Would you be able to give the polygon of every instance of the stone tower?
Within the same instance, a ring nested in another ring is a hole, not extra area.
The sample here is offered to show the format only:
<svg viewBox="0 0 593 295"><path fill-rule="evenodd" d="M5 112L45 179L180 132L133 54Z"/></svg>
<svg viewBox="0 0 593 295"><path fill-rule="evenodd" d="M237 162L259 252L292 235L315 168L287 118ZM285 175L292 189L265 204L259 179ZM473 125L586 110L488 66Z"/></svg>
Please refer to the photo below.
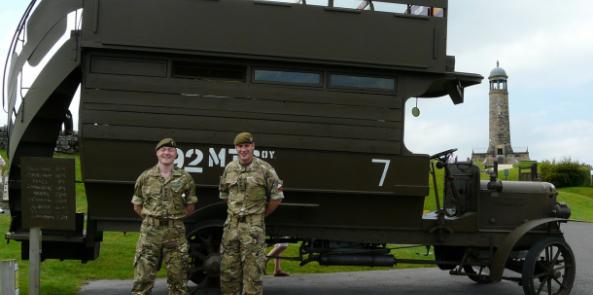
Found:
<svg viewBox="0 0 593 295"><path fill-rule="evenodd" d="M513 151L511 146L510 135L509 110L507 81L508 77L504 69L499 66L499 62L497 60L497 67L492 70L488 78L490 83L489 94L489 144L487 153L495 158L500 163L510 163L507 159L507 155L512 155Z"/></svg>
<svg viewBox="0 0 593 295"><path fill-rule="evenodd" d="M490 73L489 78L489 144L486 153L472 152L472 161L481 162L485 164L492 164L495 160L500 164L513 164L519 161L529 160L529 154L528 149L524 151L514 151L511 145L510 127L509 112L508 77L504 69L502 69L497 61L496 67Z"/></svg>

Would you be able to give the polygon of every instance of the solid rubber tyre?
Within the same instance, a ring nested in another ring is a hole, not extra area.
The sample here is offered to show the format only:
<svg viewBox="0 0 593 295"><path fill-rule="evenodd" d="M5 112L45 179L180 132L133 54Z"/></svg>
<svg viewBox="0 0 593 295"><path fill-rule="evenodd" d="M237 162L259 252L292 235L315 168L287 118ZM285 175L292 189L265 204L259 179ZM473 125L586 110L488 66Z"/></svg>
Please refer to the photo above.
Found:
<svg viewBox="0 0 593 295"><path fill-rule="evenodd" d="M522 284L525 295L569 295L575 280L576 267L574 255L571 249L562 237L549 237L541 240L534 244L529 250L524 263L522 273Z"/></svg>

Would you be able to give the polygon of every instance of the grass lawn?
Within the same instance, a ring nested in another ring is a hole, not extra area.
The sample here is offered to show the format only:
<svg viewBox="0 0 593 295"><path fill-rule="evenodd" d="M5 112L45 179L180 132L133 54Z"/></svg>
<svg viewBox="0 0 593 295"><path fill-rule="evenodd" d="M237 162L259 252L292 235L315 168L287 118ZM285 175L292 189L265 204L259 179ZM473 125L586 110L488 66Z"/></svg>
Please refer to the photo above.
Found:
<svg viewBox="0 0 593 295"><path fill-rule="evenodd" d="M569 188L563 188L559 189L559 194L558 201L567 203L571 211L571 219L593 222L593 187L571 187Z"/></svg>
<svg viewBox="0 0 593 295"><path fill-rule="evenodd" d="M101 256L96 260L83 264L78 261L67 261L47 260L42 263L41 280L41 294L77 294L81 285L90 280L105 279L131 279L133 274L131 265L138 233L105 232L104 241L101 245ZM572 218L582 220L593 221L593 188L585 188L580 187L560 189L559 200L568 203L573 213ZM347 271L359 271L389 269L384 267L359 267L337 266L328 267L320 266L315 262L300 267L297 261L282 261L282 269L290 273L313 273ZM0 260L9 259L17 259L19 263L19 286L21 294L28 294L28 261L20 260L20 243L14 242L0 244ZM401 258L426 259L434 259L432 254L425 256L426 249L423 245L418 247L392 250L396 257ZM77 212L86 212L86 198L83 184L77 184ZM431 191L425 202L425 210L435 210L434 191L430 180ZM0 234L8 231L10 218L4 213L0 218ZM298 245L290 245L288 249L282 253L282 257L296 257L299 253ZM442 189L443 170L437 170L438 185L442 195ZM77 180L81 180L78 156L74 156L76 160ZM271 260L267 267L268 274L273 273L273 264ZM398 268L415 267L420 265L397 265ZM56 154L56 157L73 157L72 155ZM517 177L512 172L509 178ZM394 249L398 245L389 245ZM164 269L159 275L164 276Z"/></svg>
<svg viewBox="0 0 593 295"><path fill-rule="evenodd" d="M133 255L135 250L135 243L138 237L137 233L126 234L120 233L106 233L104 237L104 241L101 246L101 254L100 259L83 264L78 261L69 261L47 260L42 263L41 268L41 294L77 294L81 284L87 280L104 279L123 279L132 277L132 271L131 267ZM0 260L11 259L18 259L19 267L19 288L21 294L28 294L28 274L29 268L28 261L20 260L20 243L12 241L8 244L4 243L0 244ZM0 232L4 233L7 232L9 224L9 217L5 215L0 215Z"/></svg>

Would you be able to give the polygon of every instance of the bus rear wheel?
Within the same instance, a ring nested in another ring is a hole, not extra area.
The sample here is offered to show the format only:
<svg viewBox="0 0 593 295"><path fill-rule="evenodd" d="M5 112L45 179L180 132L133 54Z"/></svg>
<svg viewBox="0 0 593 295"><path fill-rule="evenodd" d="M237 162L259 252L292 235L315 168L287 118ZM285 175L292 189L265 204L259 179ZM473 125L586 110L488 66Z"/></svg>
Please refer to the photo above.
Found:
<svg viewBox="0 0 593 295"><path fill-rule="evenodd" d="M223 221L212 220L214 221L206 221L192 226L187 236L189 246L190 266L188 278L200 287L211 287L218 286L219 282L220 264L220 245L222 237L223 227Z"/></svg>

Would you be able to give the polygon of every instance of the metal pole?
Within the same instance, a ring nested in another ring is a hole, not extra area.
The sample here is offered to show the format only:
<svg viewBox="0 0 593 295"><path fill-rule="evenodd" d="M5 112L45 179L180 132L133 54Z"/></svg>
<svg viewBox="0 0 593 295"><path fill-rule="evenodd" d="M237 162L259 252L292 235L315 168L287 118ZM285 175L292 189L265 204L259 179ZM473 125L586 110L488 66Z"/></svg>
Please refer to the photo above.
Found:
<svg viewBox="0 0 593 295"><path fill-rule="evenodd" d="M0 261L0 294L5 295L18 295L18 290L16 282L16 273L18 270L18 265L16 260L8 260L4 261Z"/></svg>
<svg viewBox="0 0 593 295"><path fill-rule="evenodd" d="M2 178L2 200L7 202L9 201L8 188L8 176L1 176Z"/></svg>
<svg viewBox="0 0 593 295"><path fill-rule="evenodd" d="M40 227L30 228L29 235L29 286L29 295L39 295L40 279L40 262L42 233Z"/></svg>

